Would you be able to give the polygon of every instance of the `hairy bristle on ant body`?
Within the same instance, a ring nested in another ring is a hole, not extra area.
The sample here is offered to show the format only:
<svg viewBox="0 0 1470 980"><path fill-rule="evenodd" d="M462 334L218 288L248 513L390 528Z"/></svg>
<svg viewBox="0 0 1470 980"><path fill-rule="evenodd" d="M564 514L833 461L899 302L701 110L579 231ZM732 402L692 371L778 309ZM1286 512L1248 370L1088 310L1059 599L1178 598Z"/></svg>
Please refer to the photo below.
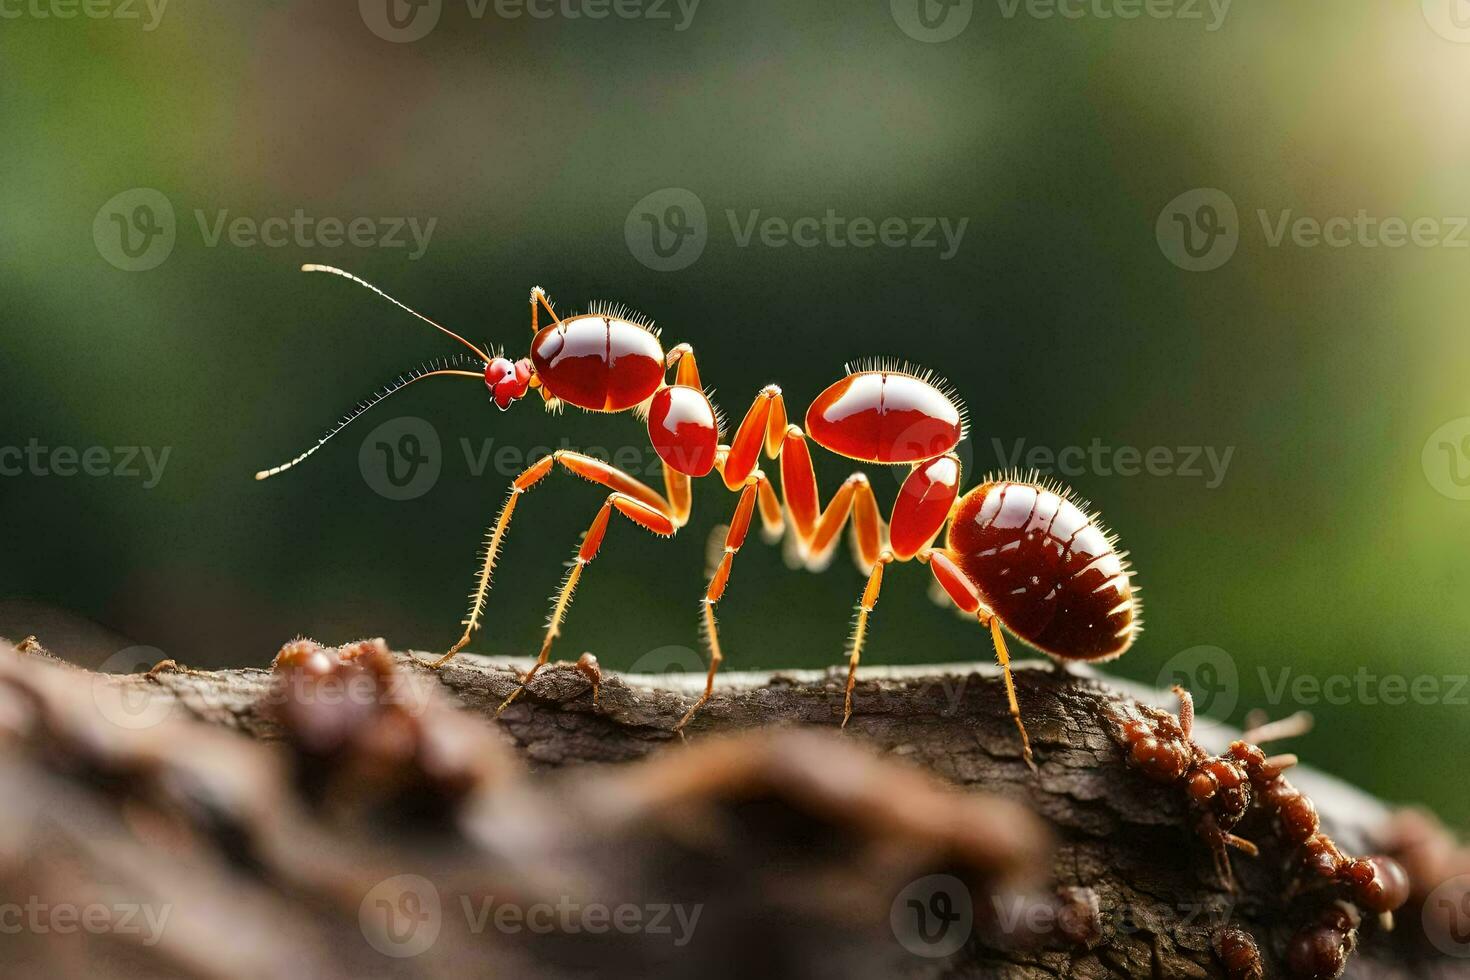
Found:
<svg viewBox="0 0 1470 980"><path fill-rule="evenodd" d="M738 499L699 607L710 660L704 691L675 727L681 732L710 698L723 655L715 613L755 515L771 538L788 535L792 554L812 571L825 567L850 523L856 559L867 576L847 648L848 674L842 708L842 726L851 718L856 674L887 565L915 560L929 567L941 595L990 633L1026 764L1036 768L1013 683L1004 629L1056 660L1108 660L1127 651L1140 629L1139 603L1125 555L1094 514L1064 488L1017 475L990 478L964 495L957 447L967 434L967 412L951 390L934 375L891 360L859 365L818 395L804 416L805 428L790 422L780 387L762 388L728 443L722 442L722 419L702 386L692 346L680 343L667 351L649 322L622 308L599 304L588 313L560 317L540 287L530 290L531 345L525 358L493 355L350 273L328 266L306 265L304 271L331 273L365 287L474 352L475 362L433 362L409 373L353 410L311 448L285 464L255 474L258 480L274 476L304 461L363 413L409 385L428 377L463 376L480 379L502 410L536 390L549 411L567 405L599 413L632 412L646 420L649 440L663 464L662 494L626 472L582 453L562 449L539 459L512 480L504 506L488 530L461 637L433 666L446 664L465 647L481 624L494 569L520 499L555 470L582 477L609 491L587 528L556 596L536 661L500 709L514 701L549 658L585 569L595 558L615 514L657 537L674 535L692 515L691 480L715 472ZM823 504L807 440L854 462L910 467L887 521L865 475L855 472ZM758 464L762 454L780 465L780 492Z"/></svg>

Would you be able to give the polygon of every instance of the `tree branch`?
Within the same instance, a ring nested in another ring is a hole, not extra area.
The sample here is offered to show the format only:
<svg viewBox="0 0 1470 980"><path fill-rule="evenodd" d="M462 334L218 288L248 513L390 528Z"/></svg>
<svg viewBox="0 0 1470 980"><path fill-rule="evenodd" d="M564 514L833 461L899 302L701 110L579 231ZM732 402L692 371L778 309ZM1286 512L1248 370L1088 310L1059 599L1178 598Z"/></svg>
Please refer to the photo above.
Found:
<svg viewBox="0 0 1470 980"><path fill-rule="evenodd" d="M54 661L40 648L0 658L0 798L22 801L0 813L0 888L54 905L96 895L173 910L157 941L115 930L85 938L48 932L20 936L21 961L36 976L310 976L605 975L811 974L840 976L1226 977L1216 946L1224 928L1243 928L1261 945L1267 976L1285 976L1282 953L1305 913L1301 898L1287 898L1286 853L1264 819L1239 828L1263 847L1261 858L1235 857L1236 894L1219 882L1209 848L1191 831L1184 796L1126 765L1115 718L1133 700L1114 682L1022 664L1015 681L1041 772L1028 771L993 666L864 670L846 736L840 736L842 673L727 674L682 743L673 728L704 682L688 675L604 677L594 702L590 675L568 664L548 667L496 723L487 725L527 662L464 655L438 672L365 646L350 654L375 684L365 705L351 694L331 705L320 680L261 669L202 671L165 665L146 675L98 676ZM1415 908L1402 909L1394 935L1366 923L1349 977L1470 977L1470 961L1435 956ZM1294 769L1292 781L1315 800L1326 830L1349 853L1368 853L1391 814L1387 806L1324 775ZM899 919L927 909L938 923L952 898L904 891L940 872L958 878L975 910L967 942L943 958ZM433 942L408 956L370 923L377 907L409 924L436 902ZM654 906L703 910L686 943L649 927ZM584 913L595 906L638 908L640 929L597 928ZM538 907L577 909L541 932L524 916ZM1200 725L1199 739L1219 752L1232 733ZM797 726L809 737L768 735Z"/></svg>

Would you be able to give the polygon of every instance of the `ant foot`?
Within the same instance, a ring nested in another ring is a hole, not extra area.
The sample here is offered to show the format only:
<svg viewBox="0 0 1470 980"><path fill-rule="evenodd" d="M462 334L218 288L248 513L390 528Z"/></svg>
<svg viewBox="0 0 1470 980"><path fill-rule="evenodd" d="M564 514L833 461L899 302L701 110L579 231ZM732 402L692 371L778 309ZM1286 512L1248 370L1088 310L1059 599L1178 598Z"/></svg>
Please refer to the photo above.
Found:
<svg viewBox="0 0 1470 980"><path fill-rule="evenodd" d="M501 703L497 708L493 717L497 719L526 689L525 683L523 680Z"/></svg>
<svg viewBox="0 0 1470 980"><path fill-rule="evenodd" d="M1039 775L1039 769L1034 759L1027 731L1019 715L1017 714L1012 716L1021 740L1022 754L1023 760L1034 775Z"/></svg>
<svg viewBox="0 0 1470 980"><path fill-rule="evenodd" d="M498 718L504 710L510 706L518 697L527 690L529 684L543 664L539 662L531 667L527 672L520 676L518 685L496 710L494 717Z"/></svg>
<svg viewBox="0 0 1470 980"><path fill-rule="evenodd" d="M466 634L442 656L432 661L425 661L413 656L417 662L435 670L440 668L456 657L459 652L468 644L470 637Z"/></svg>
<svg viewBox="0 0 1470 980"><path fill-rule="evenodd" d="M685 728L699 710L709 699L710 695L706 693L688 710L674 728L674 731L683 739L685 739Z"/></svg>

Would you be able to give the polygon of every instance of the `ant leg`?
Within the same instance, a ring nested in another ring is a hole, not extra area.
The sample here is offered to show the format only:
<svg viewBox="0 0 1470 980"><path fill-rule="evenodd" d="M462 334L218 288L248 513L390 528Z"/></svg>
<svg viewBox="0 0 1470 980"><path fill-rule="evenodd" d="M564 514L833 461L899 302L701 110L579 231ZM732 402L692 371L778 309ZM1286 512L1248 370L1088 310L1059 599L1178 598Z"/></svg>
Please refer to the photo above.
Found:
<svg viewBox="0 0 1470 980"><path fill-rule="evenodd" d="M479 627L491 583L493 571L519 497L538 483L557 465L569 472L638 500L650 509L666 514L671 512L671 506L654 491L634 478L609 464L583 454L567 450L559 450L533 463L512 482L509 495L495 523L487 534L480 570L468 613L462 623L465 627L462 636L445 655L430 663L431 667L438 668L452 659L469 643L473 634Z"/></svg>
<svg viewBox="0 0 1470 980"><path fill-rule="evenodd" d="M586 531L573 563L554 601L537 661L523 677L520 684L501 704L496 712L497 716L516 700L539 670L548 662L554 641L559 635L569 607L584 570L595 558L601 546L614 510L645 529L661 537L672 536L676 530L669 513L652 507L622 492L614 491L608 497Z"/></svg>
<svg viewBox="0 0 1470 980"><path fill-rule="evenodd" d="M540 286L533 286L530 292L530 325L533 336L540 332L539 317L539 309L544 307L555 325L561 326L562 322L552 307L549 298ZM531 385L538 389L543 401L543 405L547 411L559 410L560 402L541 383L539 379L533 376Z"/></svg>
<svg viewBox="0 0 1470 980"><path fill-rule="evenodd" d="M867 630L868 619L879 598L885 566L893 560L892 554L884 550L873 565L864 591L857 608L857 615L850 643L849 668L846 684L842 728L846 727L852 713L852 694L855 683L855 676Z"/></svg>
<svg viewBox="0 0 1470 980"><path fill-rule="evenodd" d="M780 454L787 429L787 416L780 387L768 384L758 395L738 428L729 448L722 474L727 488L733 491L739 490L754 468L763 445L768 457L774 459Z"/></svg>
<svg viewBox="0 0 1470 980"><path fill-rule="evenodd" d="M864 573L870 572L882 549L882 520L866 476L860 473L852 475L836 492L826 508L822 510L815 474L805 436L800 427L790 424L785 430L780 451L783 498L791 518L796 554L810 571L821 571L830 562L834 543L850 513L855 512L854 522L858 557Z"/></svg>
<svg viewBox="0 0 1470 980"><path fill-rule="evenodd" d="M1252 842L1248 840L1237 836L1231 833L1225 833L1225 841L1227 845L1241 851L1251 857L1259 857L1260 852L1258 847Z"/></svg>
<svg viewBox="0 0 1470 980"><path fill-rule="evenodd" d="M543 307L556 325L561 327L562 323L560 318L555 312L545 291L539 286L533 286L530 292L531 329L533 333L539 333L539 318L538 307Z"/></svg>
<svg viewBox="0 0 1470 980"><path fill-rule="evenodd" d="M1191 693L1179 685L1175 685L1171 690L1178 698L1180 702L1178 717L1179 722L1184 738L1188 741L1192 736L1192 729L1194 718L1194 703Z"/></svg>
<svg viewBox="0 0 1470 980"><path fill-rule="evenodd" d="M666 463L661 463L665 493L670 506L670 515L676 525L682 527L687 523L693 507L692 482L690 476L671 467Z"/></svg>
<svg viewBox="0 0 1470 980"><path fill-rule="evenodd" d="M1235 890L1233 871L1229 856L1229 835L1221 830L1213 814L1205 813L1199 820L1199 834L1211 850L1216 872L1227 891L1233 894Z"/></svg>
<svg viewBox="0 0 1470 980"><path fill-rule="evenodd" d="M768 542L776 542L784 532L785 524L780 501L769 480L757 471L760 476L757 493L758 509L762 522L763 537Z"/></svg>
<svg viewBox="0 0 1470 980"><path fill-rule="evenodd" d="M674 384L702 389L697 363L692 346L687 343L682 343L668 350L665 359L665 367L677 367Z"/></svg>
<svg viewBox="0 0 1470 980"><path fill-rule="evenodd" d="M1272 741L1278 741L1303 735L1311 731L1314 724L1314 719L1311 713L1303 710L1285 718L1252 726L1242 735L1242 740L1260 745Z"/></svg>
<svg viewBox="0 0 1470 980"><path fill-rule="evenodd" d="M513 480L508 496L495 522L488 533L484 547L481 568L468 612L462 623L465 628L459 640L440 658L430 663L431 668L440 667L456 656L469 642L474 632L478 629L490 587L493 571L519 497L545 477L555 463L555 455L548 455L530 466Z"/></svg>
<svg viewBox="0 0 1470 980"><path fill-rule="evenodd" d="M983 604L980 591L954 560L950 553L942 551L922 552L917 556L920 561L927 561L935 578L946 593L963 612L976 615L981 624L989 627L998 662L1001 666L1008 700L1008 708L1020 735L1024 760L1033 772L1037 771L1026 730L1020 712L1011 672L1008 651L998 617Z"/></svg>
<svg viewBox="0 0 1470 980"><path fill-rule="evenodd" d="M981 623L989 627L998 661L1001 667L1008 700L1009 711L1014 721L1021 738L1023 757L1027 765L1036 773L1037 769L1032 753L1027 732L1020 713L1011 671L1009 654L998 617L988 610L983 610L979 615Z"/></svg>
<svg viewBox="0 0 1470 980"><path fill-rule="evenodd" d="M671 513L678 526L686 524L692 510L692 477L664 463L662 469L666 497L671 505ZM682 343L669 350L665 356L665 368L675 368L674 384L702 391L703 389L693 348L689 343Z"/></svg>
<svg viewBox="0 0 1470 980"><path fill-rule="evenodd" d="M816 531L821 509L814 468L803 431L799 426L789 425L784 434L780 455L782 495L791 518L797 551L803 562L807 560L812 539Z"/></svg>
<svg viewBox="0 0 1470 980"><path fill-rule="evenodd" d="M855 538L855 553L862 571L868 574L882 552L882 520L869 482L865 474L855 473L847 479L834 496L820 518L810 544L806 567L812 571L824 570L831 561L838 535L851 513Z"/></svg>
<svg viewBox="0 0 1470 980"><path fill-rule="evenodd" d="M722 553L701 601L703 630L711 652L705 690L702 695L675 726L675 730L680 733L712 695L713 683L723 658L714 608L725 592L735 557L745 541L760 492L760 486L768 481L761 471L757 470L748 476L726 534Z"/></svg>

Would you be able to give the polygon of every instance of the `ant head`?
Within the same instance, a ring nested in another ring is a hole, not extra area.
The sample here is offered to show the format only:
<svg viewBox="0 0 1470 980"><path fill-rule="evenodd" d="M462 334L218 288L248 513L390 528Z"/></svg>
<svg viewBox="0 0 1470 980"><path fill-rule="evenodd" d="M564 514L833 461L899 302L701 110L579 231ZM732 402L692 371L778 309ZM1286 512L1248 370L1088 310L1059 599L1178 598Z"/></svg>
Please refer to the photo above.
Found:
<svg viewBox="0 0 1470 980"><path fill-rule="evenodd" d="M505 410L516 400L524 396L529 388L534 369L529 359L523 358L513 362L502 355L491 359L487 362L484 374L485 382L491 393L496 404L501 410Z"/></svg>

